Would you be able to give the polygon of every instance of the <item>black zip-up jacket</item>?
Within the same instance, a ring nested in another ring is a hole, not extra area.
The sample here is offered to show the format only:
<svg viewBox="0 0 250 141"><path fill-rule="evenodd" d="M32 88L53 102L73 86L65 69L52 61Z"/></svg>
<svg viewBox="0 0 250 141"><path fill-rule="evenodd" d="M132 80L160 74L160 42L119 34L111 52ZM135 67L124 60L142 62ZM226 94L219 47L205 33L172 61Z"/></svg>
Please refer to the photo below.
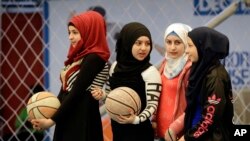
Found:
<svg viewBox="0 0 250 141"><path fill-rule="evenodd" d="M223 65L220 64L211 70L209 72L204 78L202 82L201 96L199 100L196 100L197 104L201 107L201 115L202 113L201 119L198 123L187 131L184 136L186 141L228 141L232 140L232 135L231 130L233 127L233 122L232 122L234 111L233 112L232 94L232 90L231 81L229 75L225 69ZM194 116L195 112L190 115Z"/></svg>

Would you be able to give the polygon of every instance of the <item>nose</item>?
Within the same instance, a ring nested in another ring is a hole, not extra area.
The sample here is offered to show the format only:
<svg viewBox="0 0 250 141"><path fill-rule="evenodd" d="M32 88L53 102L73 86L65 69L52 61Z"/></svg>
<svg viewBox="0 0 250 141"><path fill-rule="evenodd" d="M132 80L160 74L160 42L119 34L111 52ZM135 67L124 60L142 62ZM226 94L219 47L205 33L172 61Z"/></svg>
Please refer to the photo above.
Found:
<svg viewBox="0 0 250 141"><path fill-rule="evenodd" d="M68 34L70 35L68 36L69 40L72 40L73 38L72 34Z"/></svg>
<svg viewBox="0 0 250 141"><path fill-rule="evenodd" d="M142 44L141 49L141 50L145 50L147 46L147 44L146 43Z"/></svg>
<svg viewBox="0 0 250 141"><path fill-rule="evenodd" d="M175 50L176 48L175 44L174 43L170 44L170 46L171 50Z"/></svg>
<svg viewBox="0 0 250 141"><path fill-rule="evenodd" d="M187 54L189 54L189 49L187 47L185 50L186 55Z"/></svg>

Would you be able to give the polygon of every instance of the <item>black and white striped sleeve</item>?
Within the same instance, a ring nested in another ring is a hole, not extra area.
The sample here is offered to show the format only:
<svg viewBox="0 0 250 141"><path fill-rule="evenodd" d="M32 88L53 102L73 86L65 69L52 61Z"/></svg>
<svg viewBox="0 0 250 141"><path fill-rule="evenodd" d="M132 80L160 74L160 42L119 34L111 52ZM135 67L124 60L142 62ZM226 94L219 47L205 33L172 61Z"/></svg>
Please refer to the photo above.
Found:
<svg viewBox="0 0 250 141"><path fill-rule="evenodd" d="M107 96L107 95L111 90L109 81L109 77L111 77L114 72L114 69L117 63L117 61L115 61L111 66L109 70L109 74L107 79L108 79L105 84L105 89L103 90L104 96L103 94L102 100L105 100Z"/></svg>
<svg viewBox="0 0 250 141"><path fill-rule="evenodd" d="M109 67L108 63L107 62L101 72L98 73L94 79L90 87L91 91L94 87L98 87L102 89L103 88L105 83L106 83L108 77Z"/></svg>

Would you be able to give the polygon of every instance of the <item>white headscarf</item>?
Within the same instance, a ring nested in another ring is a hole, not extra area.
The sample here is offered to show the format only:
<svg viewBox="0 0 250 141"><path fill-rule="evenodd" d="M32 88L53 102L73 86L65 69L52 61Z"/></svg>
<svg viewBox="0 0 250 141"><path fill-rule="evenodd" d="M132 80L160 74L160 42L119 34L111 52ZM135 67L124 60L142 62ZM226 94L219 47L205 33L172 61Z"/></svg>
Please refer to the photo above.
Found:
<svg viewBox="0 0 250 141"><path fill-rule="evenodd" d="M169 79L171 79L177 76L181 72L185 65L187 61L187 56L184 51L183 54L181 57L174 59L167 56L167 52L165 56L167 62L164 68L164 75ZM184 44L185 50L188 45L187 40L188 36L188 32L192 30L193 29L189 26L185 24L179 23L176 23L169 25L166 30L164 36L164 42L167 37L168 36L174 32L182 41Z"/></svg>

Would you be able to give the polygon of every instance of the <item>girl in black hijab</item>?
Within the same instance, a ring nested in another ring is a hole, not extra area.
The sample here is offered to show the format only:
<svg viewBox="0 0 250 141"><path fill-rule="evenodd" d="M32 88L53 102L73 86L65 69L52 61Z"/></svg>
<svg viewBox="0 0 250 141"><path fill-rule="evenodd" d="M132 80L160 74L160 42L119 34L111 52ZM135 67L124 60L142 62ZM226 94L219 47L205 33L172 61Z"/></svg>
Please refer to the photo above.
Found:
<svg viewBox="0 0 250 141"><path fill-rule="evenodd" d="M228 55L229 51L229 41L227 37L221 33L213 29L206 27L199 27L195 29L188 33L189 38L189 46L186 51L188 55L190 60L193 62L190 75L186 98L187 98L187 107L185 113L185 123L184 127L185 135L179 140L192 141L229 141L231 133L229 132L233 125L232 121L233 117L232 91L231 82L229 75L224 66L221 64L220 59L224 59Z"/></svg>
<svg viewBox="0 0 250 141"><path fill-rule="evenodd" d="M140 98L141 102L141 110L139 115L132 114L129 116L119 116L117 121L111 119L112 130L113 134L113 141L154 141L154 132L150 120L151 117L157 108L159 96L161 91L161 79L160 74L156 68L150 64L150 54L152 50L152 41L150 32L146 26L140 23L136 22L132 22L125 25L122 29L119 35L116 45L116 50L117 54L116 61L112 64L109 72L109 76L108 87L109 91L114 89L118 87L127 87L131 88L136 91ZM93 94L96 99L100 99L100 96L105 97L105 93L98 90L94 90L92 94Z"/></svg>

